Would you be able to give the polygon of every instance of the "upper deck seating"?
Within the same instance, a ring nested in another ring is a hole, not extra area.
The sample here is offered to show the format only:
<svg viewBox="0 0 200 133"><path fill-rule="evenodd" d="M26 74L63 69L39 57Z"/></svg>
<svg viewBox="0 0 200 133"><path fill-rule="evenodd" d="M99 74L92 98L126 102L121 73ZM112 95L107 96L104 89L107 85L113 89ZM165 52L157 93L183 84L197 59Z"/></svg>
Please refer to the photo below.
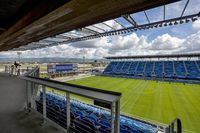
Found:
<svg viewBox="0 0 200 133"><path fill-rule="evenodd" d="M104 71L103 74L118 75L132 77L144 76L145 77L153 77L173 79L175 78L178 79L178 78L182 79L186 79L199 80L200 78L200 61L114 61L116 62L111 62Z"/></svg>

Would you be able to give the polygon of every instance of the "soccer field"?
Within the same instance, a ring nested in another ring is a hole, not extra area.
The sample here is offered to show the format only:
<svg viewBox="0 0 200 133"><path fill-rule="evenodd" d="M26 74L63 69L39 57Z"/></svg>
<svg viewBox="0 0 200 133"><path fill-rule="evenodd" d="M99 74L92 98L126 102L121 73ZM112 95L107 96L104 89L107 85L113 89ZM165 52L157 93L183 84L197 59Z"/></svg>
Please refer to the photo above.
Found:
<svg viewBox="0 0 200 133"><path fill-rule="evenodd" d="M200 85L192 84L175 83L163 82L141 80L120 78L107 77L95 76L96 77L91 77L83 79L78 80L68 81L68 82L76 84L88 86L106 90L114 91L122 93L121 102L121 113L131 116L144 119L144 120L151 121L155 123L161 123L168 124L176 117L181 118L183 125L184 130L187 132L193 132L200 133Z"/></svg>

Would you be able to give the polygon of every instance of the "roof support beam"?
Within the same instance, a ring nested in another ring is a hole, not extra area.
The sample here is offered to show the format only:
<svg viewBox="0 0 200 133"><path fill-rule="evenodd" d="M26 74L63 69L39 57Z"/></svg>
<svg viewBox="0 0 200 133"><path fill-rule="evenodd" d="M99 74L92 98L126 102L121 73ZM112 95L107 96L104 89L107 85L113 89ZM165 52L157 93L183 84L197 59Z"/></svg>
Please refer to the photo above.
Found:
<svg viewBox="0 0 200 133"><path fill-rule="evenodd" d="M68 40L58 43L50 44L50 46L55 46L65 43L65 44L75 42L97 38L108 36L118 35L118 33L123 34L129 32L133 32L138 30L147 29L149 29L146 27L158 28L157 25L162 25L164 23L174 23L175 21L180 22L182 20L186 20L191 19L195 17L196 18L200 17L200 11L199 13L190 15L177 18L175 18L164 20L159 21L155 22L151 22L150 24L145 24L139 25L136 27L134 26L126 28L116 30L112 31L110 31L103 33L94 34L82 37L74 38L72 38ZM32 48L33 49L42 48L47 46L48 45L43 45L41 46L40 46ZM188 22L184 21L182 21L186 23ZM88 28L88 30L92 30L90 29ZM82 29L86 30L85 28ZM28 49L27 47L26 51ZM168 24L167 26L169 26Z"/></svg>
<svg viewBox="0 0 200 133"><path fill-rule="evenodd" d="M42 40L38 42L41 43L41 42L44 43L57 43L59 41L47 40Z"/></svg>
<svg viewBox="0 0 200 133"><path fill-rule="evenodd" d="M94 25L91 26L104 32L107 31Z"/></svg>
<svg viewBox="0 0 200 133"><path fill-rule="evenodd" d="M186 9L189 2L189 0L187 0L187 1L183 10L180 17L182 17L183 16Z"/></svg>
<svg viewBox="0 0 200 133"><path fill-rule="evenodd" d="M115 28L109 25L104 22L101 24L103 24L108 27L112 29L113 30L117 30Z"/></svg>
<svg viewBox="0 0 200 133"><path fill-rule="evenodd" d="M144 11L144 13L148 22L149 24L150 22L150 21L147 15L146 11Z"/></svg>
<svg viewBox="0 0 200 133"><path fill-rule="evenodd" d="M99 32L91 29L87 27L86 29L86 27L81 29L91 32L90 33L92 32L92 34L98 34Z"/></svg>
<svg viewBox="0 0 200 133"><path fill-rule="evenodd" d="M163 20L165 20L166 16L166 9L164 4L163 13Z"/></svg>
<svg viewBox="0 0 200 133"><path fill-rule="evenodd" d="M72 38L67 36L61 35L56 35L55 38L66 39L70 39Z"/></svg>
<svg viewBox="0 0 200 133"><path fill-rule="evenodd" d="M70 31L72 32L67 32L68 34L78 37L83 37L84 35L76 31L77 32L74 32Z"/></svg>
<svg viewBox="0 0 200 133"><path fill-rule="evenodd" d="M125 26L120 23L116 20L114 19L115 22L121 26L121 27L126 28Z"/></svg>
<svg viewBox="0 0 200 133"><path fill-rule="evenodd" d="M74 35L67 33L65 33L61 35L73 38L78 38L80 36L76 35Z"/></svg>
<svg viewBox="0 0 200 133"><path fill-rule="evenodd" d="M122 17L134 26L137 26L137 24L135 20L128 14L124 15Z"/></svg>

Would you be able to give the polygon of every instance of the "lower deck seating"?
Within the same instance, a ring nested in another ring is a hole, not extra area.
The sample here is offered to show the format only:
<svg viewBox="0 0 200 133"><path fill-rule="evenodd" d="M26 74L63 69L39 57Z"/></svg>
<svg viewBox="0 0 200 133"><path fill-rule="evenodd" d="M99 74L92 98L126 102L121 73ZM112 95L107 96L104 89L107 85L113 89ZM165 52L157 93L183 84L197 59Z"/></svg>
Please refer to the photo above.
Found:
<svg viewBox="0 0 200 133"><path fill-rule="evenodd" d="M109 64L105 70L104 69L103 75L115 76L115 75L124 77L128 76L127 77L152 77L162 78L177 79L183 79L200 80L200 61L196 60L198 61L114 61ZM128 64L127 65L125 68L124 64Z"/></svg>
<svg viewBox="0 0 200 133"><path fill-rule="evenodd" d="M74 132L87 133L97 133L95 132L104 133L110 133L111 129L111 124L110 126L111 120L111 116L109 112L105 110L85 104L82 103L71 99L70 104L71 128ZM66 129L66 100L62 97L52 93L47 93L46 95L47 111L47 117ZM153 133L157 132L157 127L154 125L139 121L128 117L122 116L120 118L120 132L123 133ZM42 105L42 92L41 92L36 101L37 109L41 114L43 112Z"/></svg>

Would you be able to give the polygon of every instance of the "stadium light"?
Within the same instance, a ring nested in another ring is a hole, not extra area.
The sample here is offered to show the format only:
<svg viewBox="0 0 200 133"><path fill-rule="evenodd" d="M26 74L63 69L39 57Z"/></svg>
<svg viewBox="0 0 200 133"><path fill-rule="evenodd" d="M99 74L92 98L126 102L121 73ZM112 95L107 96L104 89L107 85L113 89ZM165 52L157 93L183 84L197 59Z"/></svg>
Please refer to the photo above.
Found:
<svg viewBox="0 0 200 133"><path fill-rule="evenodd" d="M166 28L167 24L167 23L165 23L164 25Z"/></svg>
<svg viewBox="0 0 200 133"><path fill-rule="evenodd" d="M186 24L187 23L191 21L188 19L185 20Z"/></svg>
<svg viewBox="0 0 200 133"><path fill-rule="evenodd" d="M150 28L154 28L154 26L152 25L150 25Z"/></svg>
<svg viewBox="0 0 200 133"><path fill-rule="evenodd" d="M179 23L176 21L175 20L174 25L177 25Z"/></svg>
<svg viewBox="0 0 200 133"><path fill-rule="evenodd" d="M162 27L162 23L158 26L161 27Z"/></svg>
<svg viewBox="0 0 200 133"><path fill-rule="evenodd" d="M185 22L182 20L180 20L180 24L183 24Z"/></svg>
<svg viewBox="0 0 200 133"><path fill-rule="evenodd" d="M198 19L196 18L193 18L191 19L193 23L194 22Z"/></svg>
<svg viewBox="0 0 200 133"><path fill-rule="evenodd" d="M172 26L173 25L171 21L169 24L169 26Z"/></svg>

